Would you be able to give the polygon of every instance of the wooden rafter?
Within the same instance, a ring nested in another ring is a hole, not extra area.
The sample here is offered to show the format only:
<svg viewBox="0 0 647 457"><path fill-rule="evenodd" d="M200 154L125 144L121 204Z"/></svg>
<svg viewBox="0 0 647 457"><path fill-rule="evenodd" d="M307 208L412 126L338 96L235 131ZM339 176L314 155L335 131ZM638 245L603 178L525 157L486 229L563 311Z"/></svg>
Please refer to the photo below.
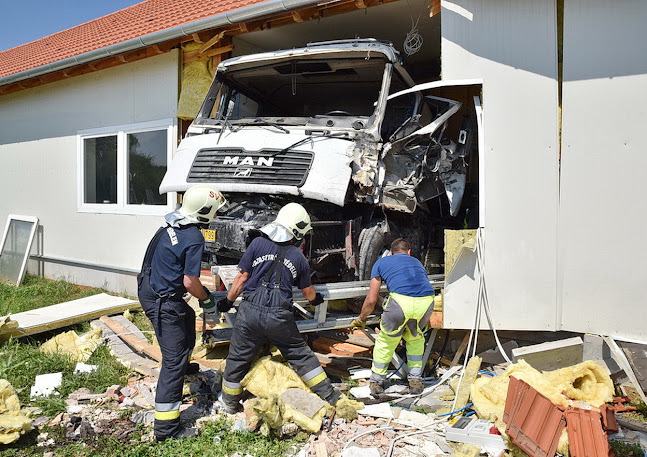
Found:
<svg viewBox="0 0 647 457"><path fill-rule="evenodd" d="M219 33L215 35L206 42L198 49L198 53L201 54L208 50L210 48L221 40L222 40L225 34L224 30Z"/></svg>
<svg viewBox="0 0 647 457"><path fill-rule="evenodd" d="M203 53L199 53L198 51L188 52L184 54L183 59L183 63L185 64L199 60L206 57L211 57L229 52L233 50L234 46L230 44L230 45L223 46L215 48Z"/></svg>

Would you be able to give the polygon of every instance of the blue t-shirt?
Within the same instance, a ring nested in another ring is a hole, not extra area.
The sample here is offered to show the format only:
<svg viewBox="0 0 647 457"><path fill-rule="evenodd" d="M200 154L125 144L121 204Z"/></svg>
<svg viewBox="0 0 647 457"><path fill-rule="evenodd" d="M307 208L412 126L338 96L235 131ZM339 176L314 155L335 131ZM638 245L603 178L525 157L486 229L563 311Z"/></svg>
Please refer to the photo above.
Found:
<svg viewBox="0 0 647 457"><path fill-rule="evenodd" d="M421 297L435 295L434 289L430 284L424 267L419 260L404 253L402 253L380 258L374 265L371 272L371 278L379 277L386 283L387 289L391 292L412 297Z"/></svg>
<svg viewBox="0 0 647 457"><path fill-rule="evenodd" d="M251 293L261 285L263 279L272 265L275 257L279 251L279 245L260 235L251 242L238 265L241 271L249 273L251 277L244 283L243 294ZM291 299L293 284L301 289L311 286L310 267L307 260L299 248L290 245L285 252L280 290L285 293L287 299ZM270 279L270 284L274 283L276 271Z"/></svg>
<svg viewBox="0 0 647 457"><path fill-rule="evenodd" d="M159 242L152 259L150 283L153 290L162 295L172 293L185 294L186 290L183 284L183 276L186 275L199 277L203 250L205 245L204 237L198 228L194 225L175 228L167 227Z"/></svg>

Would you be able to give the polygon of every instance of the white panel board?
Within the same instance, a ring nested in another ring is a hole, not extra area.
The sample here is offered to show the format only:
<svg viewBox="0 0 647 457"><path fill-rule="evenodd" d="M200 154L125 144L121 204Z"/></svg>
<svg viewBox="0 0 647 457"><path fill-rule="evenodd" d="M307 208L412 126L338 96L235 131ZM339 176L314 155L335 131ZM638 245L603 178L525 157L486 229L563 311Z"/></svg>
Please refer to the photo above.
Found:
<svg viewBox="0 0 647 457"><path fill-rule="evenodd" d="M442 79L483 78L483 127L484 147L480 151L485 177L482 205L485 219L480 222L485 231L485 267L487 286L495 324L499 329L553 330L556 326L556 314L558 167L556 17L555 2L548 0L493 0L485 2L477 0L441 1L442 62ZM475 306L458 305L446 303L444 326L455 328L468 328L472 326Z"/></svg>
<svg viewBox="0 0 647 457"><path fill-rule="evenodd" d="M38 217L42 228L42 255L128 269L139 269L148 242L157 228L163 223L163 217L107 214L77 213L77 131L145 122L175 117L178 81L178 53L173 52L0 97L0 194L7 196L0 206L0 220L4 221L9 213L30 214ZM48 276L111 289L117 292L133 292L134 277L129 276L119 280L116 275L94 270L81 270L59 265L46 266L45 271Z"/></svg>
<svg viewBox="0 0 647 457"><path fill-rule="evenodd" d="M647 245L642 238L647 218L643 196L647 194L647 157L644 132L647 121L647 30L643 24L647 14L647 2L622 0L611 3L598 0L566 0L564 16L564 51L563 116L560 227L560 273L563 329L604 334L647 342L647 327L643 316L647 294Z"/></svg>

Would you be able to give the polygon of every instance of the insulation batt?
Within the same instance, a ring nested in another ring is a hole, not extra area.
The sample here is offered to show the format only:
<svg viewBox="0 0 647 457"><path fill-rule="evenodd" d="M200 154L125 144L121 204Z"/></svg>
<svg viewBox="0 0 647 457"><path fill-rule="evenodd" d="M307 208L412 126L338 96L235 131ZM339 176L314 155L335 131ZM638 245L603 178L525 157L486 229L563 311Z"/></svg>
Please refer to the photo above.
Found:
<svg viewBox="0 0 647 457"><path fill-rule="evenodd" d="M40 350L45 353L65 352L76 362L87 362L94 351L101 343L102 330L97 327L80 336L73 330L61 333L52 338L41 345Z"/></svg>
<svg viewBox="0 0 647 457"><path fill-rule="evenodd" d="M19 400L14 388L7 380L0 379L0 444L8 444L17 441L21 435L31 430L32 421L25 411L21 410Z"/></svg>
<svg viewBox="0 0 647 457"><path fill-rule="evenodd" d="M500 431L505 435L505 425L502 421L510 376L520 379L526 382L557 405L568 406L572 403L571 399L583 401L597 408L607 402L612 401L614 390L613 382L604 368L594 361L588 361L569 367L553 371L540 372L522 360L517 363L510 365L503 374L491 378L481 377L474 382L471 389L471 397L474 409L480 418L487 419L495 422ZM557 450L560 454L568 455L568 443L566 430L563 431ZM563 392L569 397L563 396Z"/></svg>
<svg viewBox="0 0 647 457"><path fill-rule="evenodd" d="M178 119L191 120L196 117L211 85L214 74L214 69L211 64L211 60L208 56L184 65L182 72L182 82L181 91L178 103L177 114ZM182 47L183 52L197 51L203 44L198 43L190 43Z"/></svg>
<svg viewBox="0 0 647 457"><path fill-rule="evenodd" d="M327 404L323 407L311 418L284 403L279 395L289 388L299 388L309 393L313 392L290 367L267 356L259 359L245 377L241 383L244 388L257 397L249 405L256 415L272 428L278 428L285 423L294 422L306 431L314 433L320 430L322 423L323 417L331 413L333 408ZM336 406L337 410L336 417L343 418L349 421L357 417L357 410L363 409L364 404L350 399L342 395Z"/></svg>

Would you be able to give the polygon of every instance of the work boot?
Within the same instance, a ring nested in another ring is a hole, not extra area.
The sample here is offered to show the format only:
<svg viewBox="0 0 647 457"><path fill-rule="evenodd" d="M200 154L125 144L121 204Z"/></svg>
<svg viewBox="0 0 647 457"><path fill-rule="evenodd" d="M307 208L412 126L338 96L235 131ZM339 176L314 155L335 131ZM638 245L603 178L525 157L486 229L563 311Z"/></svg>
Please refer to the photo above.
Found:
<svg viewBox="0 0 647 457"><path fill-rule="evenodd" d="M333 388L333 392L325 398L324 399L325 401L334 406L337 403L341 396L341 392L338 388Z"/></svg>
<svg viewBox="0 0 647 457"><path fill-rule="evenodd" d="M189 363L187 366L185 373L185 375L191 375L196 374L200 371L200 367L199 364L195 363Z"/></svg>
<svg viewBox="0 0 647 457"><path fill-rule="evenodd" d="M155 441L158 442L164 441L169 438L180 439L184 439L198 436L200 431L196 428L182 426L177 432L170 436L160 435L155 435Z"/></svg>
<svg viewBox="0 0 647 457"><path fill-rule="evenodd" d="M414 395L418 395L422 393L424 388L424 386L421 380L419 379L413 379L409 380L409 393Z"/></svg>
<svg viewBox="0 0 647 457"><path fill-rule="evenodd" d="M372 396L381 395L384 393L384 389L382 384L375 381L371 381L369 384L370 392Z"/></svg>

